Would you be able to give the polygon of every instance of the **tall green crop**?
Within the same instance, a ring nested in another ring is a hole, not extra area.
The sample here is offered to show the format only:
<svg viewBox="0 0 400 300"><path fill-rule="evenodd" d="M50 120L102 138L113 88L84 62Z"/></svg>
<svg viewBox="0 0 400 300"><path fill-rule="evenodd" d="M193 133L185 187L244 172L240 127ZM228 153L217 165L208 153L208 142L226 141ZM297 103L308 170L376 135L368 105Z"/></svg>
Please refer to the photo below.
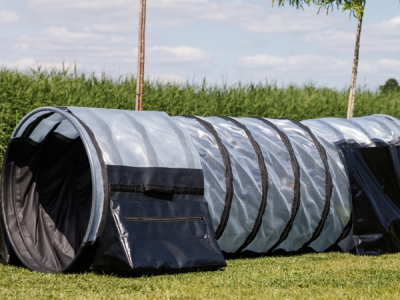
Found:
<svg viewBox="0 0 400 300"><path fill-rule="evenodd" d="M183 115L192 114L204 116L220 115L243 116L262 116L272 118L290 117L298 120L325 117L346 117L348 90L336 90L318 87L312 84L306 84L302 86L291 85L286 87L279 87L273 83L244 84L240 83L229 86L225 85L221 86L211 85L204 82L200 84L184 84L153 82L145 83L144 110L164 111L170 115ZM20 119L33 109L44 106L75 106L113 108L130 110L134 109L136 89L136 81L133 76L123 77L115 79L105 75L97 76L65 71L32 70L28 72L20 72L15 70L1 69L0 74L0 164L2 164L4 153L8 139L16 125L16 118ZM380 94L376 92L365 90L358 90L355 111L357 116L382 113L400 117L400 108L398 104L400 93Z"/></svg>

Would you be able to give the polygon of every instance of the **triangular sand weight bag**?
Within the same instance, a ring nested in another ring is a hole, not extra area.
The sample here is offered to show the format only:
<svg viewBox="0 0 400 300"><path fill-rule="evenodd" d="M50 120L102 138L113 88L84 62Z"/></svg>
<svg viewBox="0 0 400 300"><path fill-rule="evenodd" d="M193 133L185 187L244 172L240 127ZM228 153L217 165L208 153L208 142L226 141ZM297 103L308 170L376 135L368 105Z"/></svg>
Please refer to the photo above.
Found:
<svg viewBox="0 0 400 300"><path fill-rule="evenodd" d="M322 252L334 249L372 255L399 251L400 189L400 155L398 151L400 132L400 120L387 116L377 115L349 120L330 118L299 122L287 119L212 117L206 118L194 116L170 117L162 112L145 112L69 107L37 109L26 116L15 129L8 145L2 172L2 189L0 241L0 254L3 263L18 261L30 269L46 272L61 272L89 269L113 271L164 272L217 269L226 265L223 254L228 255Z"/></svg>

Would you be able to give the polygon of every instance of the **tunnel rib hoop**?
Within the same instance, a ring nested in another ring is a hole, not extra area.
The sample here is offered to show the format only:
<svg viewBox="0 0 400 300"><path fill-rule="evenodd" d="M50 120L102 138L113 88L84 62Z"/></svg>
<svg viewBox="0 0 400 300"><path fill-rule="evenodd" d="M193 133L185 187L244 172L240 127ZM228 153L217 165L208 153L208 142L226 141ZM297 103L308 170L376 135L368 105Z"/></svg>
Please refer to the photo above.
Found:
<svg viewBox="0 0 400 300"><path fill-rule="evenodd" d="M76 129L81 139L86 152L89 163L92 181L91 186L92 191L90 216L87 228L79 250L71 264L64 269L69 269L81 252L83 247L92 245L96 240L99 234L99 230L101 227L102 219L105 209L105 199L107 191L104 188L103 184L106 178L102 178L102 158L98 156L95 145L90 137L90 134L80 120L70 113L67 108L43 107L32 111L22 119L14 130L9 140L16 138L21 129L26 130L28 121L38 113L47 112L57 113L70 122L72 126ZM4 212L5 189L3 189L3 203L1 204L3 212L3 222L8 240L15 250L14 242L8 228L7 218L10 218ZM14 251L21 262L23 262L28 268L33 269L32 266L28 265L18 251ZM4 159L4 166L7 162L8 156L6 152ZM2 176L4 181L4 179L6 168L3 168L3 172ZM57 270L62 271L66 270Z"/></svg>

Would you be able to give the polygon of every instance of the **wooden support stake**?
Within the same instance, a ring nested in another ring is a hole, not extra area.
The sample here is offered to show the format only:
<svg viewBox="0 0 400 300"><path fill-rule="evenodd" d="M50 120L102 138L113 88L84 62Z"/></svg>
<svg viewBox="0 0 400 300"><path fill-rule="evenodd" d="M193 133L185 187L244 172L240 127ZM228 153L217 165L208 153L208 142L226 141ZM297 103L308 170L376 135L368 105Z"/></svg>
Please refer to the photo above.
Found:
<svg viewBox="0 0 400 300"><path fill-rule="evenodd" d="M136 94L136 98L135 111L141 111L143 106L144 79L145 54L145 33L146 11L146 0L140 0L139 20L138 47L138 58L137 77Z"/></svg>

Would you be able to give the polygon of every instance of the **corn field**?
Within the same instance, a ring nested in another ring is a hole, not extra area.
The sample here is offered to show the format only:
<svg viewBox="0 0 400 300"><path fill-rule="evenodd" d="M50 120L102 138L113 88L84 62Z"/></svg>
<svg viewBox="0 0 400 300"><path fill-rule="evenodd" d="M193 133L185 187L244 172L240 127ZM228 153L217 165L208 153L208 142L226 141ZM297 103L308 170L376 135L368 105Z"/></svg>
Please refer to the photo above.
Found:
<svg viewBox="0 0 400 300"><path fill-rule="evenodd" d="M242 116L262 116L272 118L284 118L288 117L300 120L312 118L331 117L345 117L347 110L348 89L338 90L318 87L313 84L305 84L301 86L289 85L281 88L275 83L246 84L238 83L234 85L211 85L204 80L202 84L184 83L184 84L147 81L145 85L144 110L164 111L170 115L182 115L193 114L203 116L219 115ZM75 106L113 108L132 110L135 105L136 80L133 76L121 77L116 79L105 75L98 76L66 71L44 70L39 69L26 72L6 69L0 69L0 167L2 163L8 139L17 123L21 118L33 109L44 106ZM400 117L399 92L385 94L360 88L357 92L355 111L355 116L360 116L380 113Z"/></svg>

